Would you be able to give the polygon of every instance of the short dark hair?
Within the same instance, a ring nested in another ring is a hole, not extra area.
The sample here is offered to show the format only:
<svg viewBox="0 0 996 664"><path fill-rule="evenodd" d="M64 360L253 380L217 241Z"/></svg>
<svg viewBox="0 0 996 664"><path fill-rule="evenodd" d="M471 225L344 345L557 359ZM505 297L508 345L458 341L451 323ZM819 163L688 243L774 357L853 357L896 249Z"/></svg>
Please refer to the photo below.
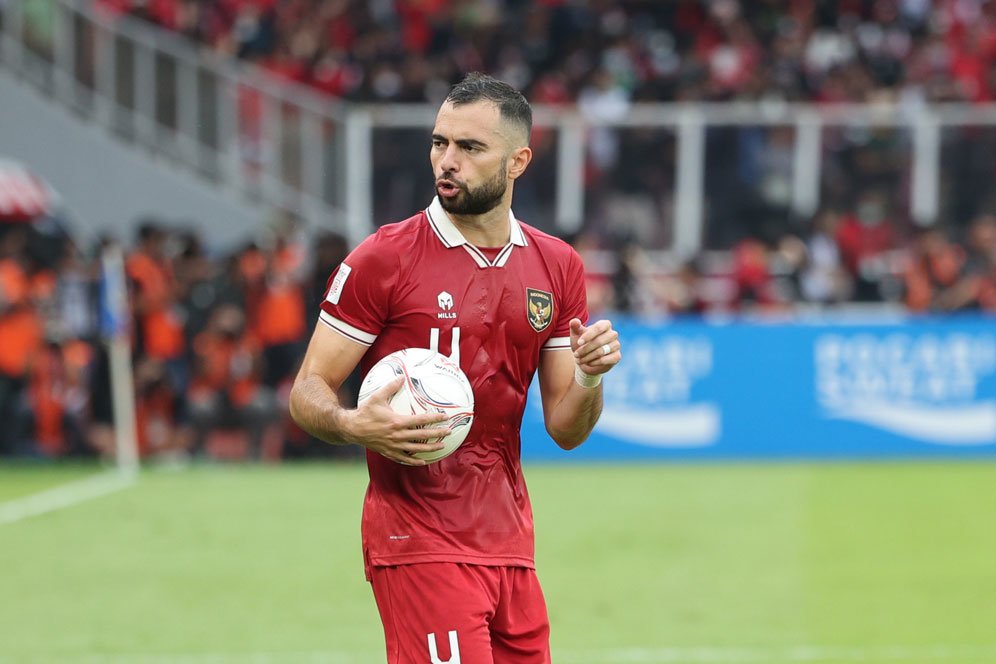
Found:
<svg viewBox="0 0 996 664"><path fill-rule="evenodd" d="M471 72L461 81L452 87L445 101L457 106L482 101L490 101L498 106L501 118L525 129L527 142L531 131L532 123L532 109L524 95L509 84L481 72Z"/></svg>
<svg viewBox="0 0 996 664"><path fill-rule="evenodd" d="M162 238L165 234L160 221L156 218L147 216L140 219L138 223L137 231L136 235L139 242L146 242L150 240L157 240Z"/></svg>

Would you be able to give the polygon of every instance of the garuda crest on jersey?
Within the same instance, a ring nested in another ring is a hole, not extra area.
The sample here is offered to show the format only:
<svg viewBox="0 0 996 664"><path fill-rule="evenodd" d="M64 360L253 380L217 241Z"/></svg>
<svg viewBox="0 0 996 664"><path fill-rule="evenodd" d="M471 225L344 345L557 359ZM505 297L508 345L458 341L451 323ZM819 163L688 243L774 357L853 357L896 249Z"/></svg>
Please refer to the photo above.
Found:
<svg viewBox="0 0 996 664"><path fill-rule="evenodd" d="M536 332L541 332L549 326L553 317L553 302L551 293L531 288L527 288L527 316L530 324Z"/></svg>

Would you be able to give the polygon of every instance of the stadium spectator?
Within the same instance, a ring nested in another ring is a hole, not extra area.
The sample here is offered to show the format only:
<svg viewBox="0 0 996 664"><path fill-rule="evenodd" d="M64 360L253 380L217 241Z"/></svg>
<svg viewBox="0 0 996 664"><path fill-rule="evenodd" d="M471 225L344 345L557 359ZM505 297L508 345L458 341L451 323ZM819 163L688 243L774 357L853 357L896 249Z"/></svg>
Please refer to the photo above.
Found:
<svg viewBox="0 0 996 664"><path fill-rule="evenodd" d="M245 432L249 439L249 448L254 459L261 458L263 451L263 439L267 429L277 421L278 409L274 391L263 383L263 359L260 345L247 327L245 314L235 306L229 304L220 306L214 310L206 329L196 336L193 346L193 375L190 388L190 403L191 419L196 430L195 450L203 452L207 435L216 428L235 428Z"/></svg>
<svg viewBox="0 0 996 664"><path fill-rule="evenodd" d="M738 309L746 305L766 306L775 304L777 300L770 270L768 251L761 241L754 239L745 239L734 249L731 278L736 287L732 308Z"/></svg>
<svg viewBox="0 0 996 664"><path fill-rule="evenodd" d="M305 283L306 291L306 301L311 305L319 303L324 298L328 285L328 275L345 259L349 251L349 246L345 237L337 233L321 231L314 240L314 256L310 263L310 273ZM309 315L308 330L312 329L318 321L318 307L308 306Z"/></svg>
<svg viewBox="0 0 996 664"><path fill-rule="evenodd" d="M853 298L860 302L880 301L882 297L878 282L887 269L882 261L885 253L896 246L896 229L887 212L887 198L880 189L869 189L861 194L853 212L842 219L836 233L836 240L843 264L854 284Z"/></svg>
<svg viewBox="0 0 996 664"><path fill-rule="evenodd" d="M314 254L307 266L308 272L303 284L305 300L307 304L307 330L313 330L318 321L321 303L328 287L329 274L335 271L348 254L349 246L344 236L332 232L320 231L308 246L314 247ZM312 457L358 458L363 455L363 450L350 446L331 446L307 434L291 418L286 417L282 423L285 431L283 453L285 458ZM338 393L339 401L348 407L355 406L361 378L358 371L354 371L346 380ZM281 388L277 394L282 411L286 412L287 395Z"/></svg>
<svg viewBox="0 0 996 664"><path fill-rule="evenodd" d="M91 360L87 373L87 392L89 396L88 413L84 434L88 445L100 458L109 460L115 457L115 422L113 408L111 371L109 350L104 338L94 338ZM121 252L120 246L110 236L102 236L95 242L92 252L94 265L91 269L95 281L99 278L100 262L106 252Z"/></svg>
<svg viewBox="0 0 996 664"><path fill-rule="evenodd" d="M221 295L218 285L220 267L219 262L212 259L198 234L192 230L177 234L179 241L179 249L173 261L177 284L178 309L182 312L185 346L189 349L194 337L206 326L211 313Z"/></svg>
<svg viewBox="0 0 996 664"><path fill-rule="evenodd" d="M845 301L849 298L852 287L852 280L842 264L840 249L836 238L841 218L838 212L830 208L819 211L814 217L812 231L806 242L806 261L800 274L800 294L805 301L821 304L831 304Z"/></svg>
<svg viewBox="0 0 996 664"><path fill-rule="evenodd" d="M186 422L186 393L189 381L189 373L178 285L171 257L166 254L167 233L157 221L143 220L138 229L138 245L126 261L126 272L132 288L131 309L135 318L133 329L134 351L139 361L135 374L140 376L140 401L137 406L147 427L145 440L152 450L164 452L181 450L189 447L193 434Z"/></svg>
<svg viewBox="0 0 996 664"><path fill-rule="evenodd" d="M667 281L661 290L661 296L666 312L672 315L699 315L707 313L712 308L706 297L702 270L699 261L695 259L684 261Z"/></svg>
<svg viewBox="0 0 996 664"><path fill-rule="evenodd" d="M92 346L81 339L62 339L52 336L37 355L32 365L27 401L29 408L26 414L33 452L49 457L89 454L85 433L89 402L87 391L87 372L92 360Z"/></svg>
<svg viewBox="0 0 996 664"><path fill-rule="evenodd" d="M964 259L963 250L951 243L941 229L934 227L918 229L903 277L904 283L904 303L909 310L915 312L924 312L941 308L940 299L946 291L954 286L958 278Z"/></svg>
<svg viewBox="0 0 996 664"><path fill-rule="evenodd" d="M28 386L31 368L43 346L43 323L34 300L31 266L27 258L28 230L26 223L0 224L0 340L0 423L0 454L21 452L30 437L28 414Z"/></svg>
<svg viewBox="0 0 996 664"><path fill-rule="evenodd" d="M92 347L93 353L88 373L87 391L89 395L89 409L84 434L89 448L101 459L112 460L115 456L115 422L113 409L110 360L108 348L102 343L97 343Z"/></svg>
<svg viewBox="0 0 996 664"><path fill-rule="evenodd" d="M795 234L787 233L780 238L774 248L770 251L768 260L773 278L772 288L774 300L778 303L780 309L788 310L794 302L799 302L802 298L801 289L802 275L808 256L808 250L805 242Z"/></svg>
<svg viewBox="0 0 996 664"><path fill-rule="evenodd" d="M941 309L956 311L963 310L982 310L996 313L996 217L992 214L983 214L974 219L969 229L967 241L966 256L956 282L938 298Z"/></svg>
<svg viewBox="0 0 996 664"><path fill-rule="evenodd" d="M291 222L275 234L273 245L266 254L266 272L264 280L260 287L258 304L254 308L254 317L249 323L261 345L264 359L263 384L275 390L292 379L304 350L303 346L308 330L303 281L307 264L307 257L304 245L295 235L296 222Z"/></svg>

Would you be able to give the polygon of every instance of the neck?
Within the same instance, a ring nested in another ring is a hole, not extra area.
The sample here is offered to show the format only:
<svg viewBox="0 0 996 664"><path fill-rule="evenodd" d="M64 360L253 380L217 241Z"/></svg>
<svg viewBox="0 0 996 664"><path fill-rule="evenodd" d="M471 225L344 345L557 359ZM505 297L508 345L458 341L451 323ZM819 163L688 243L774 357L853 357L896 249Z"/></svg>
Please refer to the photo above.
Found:
<svg viewBox="0 0 996 664"><path fill-rule="evenodd" d="M507 195L494 209L481 215L449 215L454 224L471 244L481 247L502 247L509 243L511 229L509 219L510 201Z"/></svg>

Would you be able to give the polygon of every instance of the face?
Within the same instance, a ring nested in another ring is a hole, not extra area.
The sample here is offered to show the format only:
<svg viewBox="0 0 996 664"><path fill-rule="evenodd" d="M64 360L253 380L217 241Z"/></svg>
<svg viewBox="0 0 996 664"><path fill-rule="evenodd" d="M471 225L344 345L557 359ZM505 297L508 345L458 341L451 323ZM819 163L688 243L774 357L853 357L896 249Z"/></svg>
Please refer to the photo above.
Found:
<svg viewBox="0 0 996 664"><path fill-rule="evenodd" d="M454 176L444 174L437 179L436 185L442 207L449 213L459 215L482 215L492 210L501 202L505 195L508 187L507 169L504 162L498 171L491 177L475 188L471 188L466 182L462 182Z"/></svg>
<svg viewBox="0 0 996 664"><path fill-rule="evenodd" d="M531 155L528 148L514 146L515 140L514 131L501 119L498 107L490 102L483 101L455 106L446 102L440 109L433 132L430 156L437 192L442 206L448 213L460 215L480 215L489 212L501 203L507 194L509 182L517 178L525 168Z"/></svg>

